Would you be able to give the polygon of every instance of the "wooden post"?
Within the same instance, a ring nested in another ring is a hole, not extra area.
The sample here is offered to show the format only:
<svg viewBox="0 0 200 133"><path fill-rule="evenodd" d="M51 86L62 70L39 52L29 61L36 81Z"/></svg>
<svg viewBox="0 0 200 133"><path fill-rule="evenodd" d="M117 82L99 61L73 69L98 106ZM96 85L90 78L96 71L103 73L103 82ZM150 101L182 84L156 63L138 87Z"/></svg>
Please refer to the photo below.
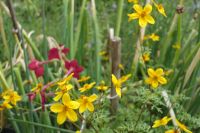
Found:
<svg viewBox="0 0 200 133"><path fill-rule="evenodd" d="M120 70L119 65L121 61L121 39L118 37L112 37L114 38L110 38L110 42L111 54L111 59L112 69L111 67L112 74L113 74L118 78L120 78ZM111 94L110 92L111 100L110 98L111 102L111 108L110 110L112 115L114 115L117 111L119 100L118 96L117 96L115 88L112 83Z"/></svg>

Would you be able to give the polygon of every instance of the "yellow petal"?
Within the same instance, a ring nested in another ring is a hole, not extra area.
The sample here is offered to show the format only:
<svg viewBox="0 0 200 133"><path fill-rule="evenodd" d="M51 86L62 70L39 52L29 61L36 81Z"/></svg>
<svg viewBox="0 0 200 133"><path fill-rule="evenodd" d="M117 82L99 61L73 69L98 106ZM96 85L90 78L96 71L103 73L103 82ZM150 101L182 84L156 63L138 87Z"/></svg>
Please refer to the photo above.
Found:
<svg viewBox="0 0 200 133"><path fill-rule="evenodd" d="M160 13L164 16L167 17L166 12L165 14L165 10L162 4L160 4L156 5L156 6L159 12Z"/></svg>
<svg viewBox="0 0 200 133"><path fill-rule="evenodd" d="M148 71L148 75L151 77L154 77L155 73L155 72L152 68L148 68L147 73Z"/></svg>
<svg viewBox="0 0 200 133"><path fill-rule="evenodd" d="M62 124L66 121L67 115L66 117L66 112L64 111L59 113L58 112L57 118L57 122L60 126Z"/></svg>
<svg viewBox="0 0 200 133"><path fill-rule="evenodd" d="M68 93L65 93L62 98L62 103L67 106L68 105L70 101L70 97Z"/></svg>
<svg viewBox="0 0 200 133"><path fill-rule="evenodd" d="M121 83L123 83L128 80L131 76L131 74L126 74L128 75L123 76L119 79Z"/></svg>
<svg viewBox="0 0 200 133"><path fill-rule="evenodd" d="M64 109L64 105L59 103L54 103L56 104L53 104L50 108L51 111L55 113L58 113L63 111Z"/></svg>
<svg viewBox="0 0 200 133"><path fill-rule="evenodd" d="M112 74L112 81L114 85L118 83L118 80L114 74Z"/></svg>
<svg viewBox="0 0 200 133"><path fill-rule="evenodd" d="M68 109L66 113L67 117L70 121L74 122L78 120L77 115L75 111L71 109Z"/></svg>
<svg viewBox="0 0 200 133"><path fill-rule="evenodd" d="M155 21L152 16L148 15L147 16L146 14L145 19L148 23L153 24L155 23Z"/></svg>
<svg viewBox="0 0 200 133"><path fill-rule="evenodd" d="M158 76L164 75L164 72L162 68L157 68L159 69L156 69L155 73L156 71L156 75L160 75Z"/></svg>
<svg viewBox="0 0 200 133"><path fill-rule="evenodd" d="M173 129L165 131L165 133L177 133L177 131Z"/></svg>
<svg viewBox="0 0 200 133"><path fill-rule="evenodd" d="M119 97L121 97L121 88L116 88L116 92Z"/></svg>
<svg viewBox="0 0 200 133"><path fill-rule="evenodd" d="M76 101L70 101L69 108L74 109L78 109L80 105L80 103Z"/></svg>
<svg viewBox="0 0 200 133"><path fill-rule="evenodd" d="M89 102L93 102L99 97L95 94L92 95L88 98Z"/></svg>
<svg viewBox="0 0 200 133"><path fill-rule="evenodd" d="M143 28L147 25L147 21L143 18L139 18L139 25Z"/></svg>
<svg viewBox="0 0 200 133"><path fill-rule="evenodd" d="M133 8L136 12L140 14L143 10L142 6L138 5L140 4L135 4L133 7Z"/></svg>
<svg viewBox="0 0 200 133"><path fill-rule="evenodd" d="M79 112L82 113L86 110L86 104L81 104L79 108Z"/></svg>
<svg viewBox="0 0 200 133"><path fill-rule="evenodd" d="M132 14L128 14L128 18L129 16L128 21L129 21L139 18L139 15L136 13L130 13Z"/></svg>
<svg viewBox="0 0 200 133"><path fill-rule="evenodd" d="M166 84L167 82L167 80L163 77L162 76L158 78L159 83L162 84Z"/></svg>
<svg viewBox="0 0 200 133"><path fill-rule="evenodd" d="M153 88L157 88L158 86L158 82L157 81L153 81L151 85Z"/></svg>
<svg viewBox="0 0 200 133"><path fill-rule="evenodd" d="M147 4L144 8L144 10L146 13L147 14L151 13L152 9L152 6L149 4Z"/></svg>
<svg viewBox="0 0 200 133"><path fill-rule="evenodd" d="M57 95L52 99L55 101L56 101L60 100L63 95L63 93L61 92L56 92Z"/></svg>
<svg viewBox="0 0 200 133"><path fill-rule="evenodd" d="M88 110L91 112L95 111L94 110L94 107L92 103L88 102L87 105Z"/></svg>

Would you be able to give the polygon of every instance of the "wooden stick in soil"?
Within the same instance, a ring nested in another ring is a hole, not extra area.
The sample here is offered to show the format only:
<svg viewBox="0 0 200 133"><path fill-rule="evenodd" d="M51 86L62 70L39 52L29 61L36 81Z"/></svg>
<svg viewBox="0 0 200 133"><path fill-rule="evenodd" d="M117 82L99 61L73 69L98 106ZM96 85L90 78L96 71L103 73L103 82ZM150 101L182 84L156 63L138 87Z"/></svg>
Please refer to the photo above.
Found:
<svg viewBox="0 0 200 133"><path fill-rule="evenodd" d="M121 39L117 37L113 37L115 38L111 38L110 43L111 50L111 54L112 70L112 74L114 74L118 79L120 76L120 72L119 65L121 61ZM116 93L116 91L114 87L112 83L111 94L110 93L111 97L116 97L112 99L111 100L111 106L110 110L112 115L116 114L118 106L119 99L117 99L119 98L114 96L118 95Z"/></svg>

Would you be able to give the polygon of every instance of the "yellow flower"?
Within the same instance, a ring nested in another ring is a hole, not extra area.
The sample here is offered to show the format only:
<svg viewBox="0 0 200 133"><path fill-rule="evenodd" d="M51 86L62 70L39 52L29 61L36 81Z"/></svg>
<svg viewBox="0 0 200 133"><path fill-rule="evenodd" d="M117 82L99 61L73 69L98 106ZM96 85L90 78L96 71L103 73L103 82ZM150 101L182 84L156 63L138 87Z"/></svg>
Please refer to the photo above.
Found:
<svg viewBox="0 0 200 133"><path fill-rule="evenodd" d="M82 113L87 109L91 112L95 111L94 110L94 106L92 102L93 102L97 99L97 95L95 94L92 95L88 97L86 96L81 96L79 100L77 101L80 103L79 112Z"/></svg>
<svg viewBox="0 0 200 133"><path fill-rule="evenodd" d="M166 78L163 77L164 73L162 68L159 68L155 70L151 68L148 69L148 73L149 77L145 80L146 83L151 85L153 88L157 88L159 84L166 84L167 82Z"/></svg>
<svg viewBox="0 0 200 133"><path fill-rule="evenodd" d="M154 41L159 41L159 36L154 33L153 33L148 37Z"/></svg>
<svg viewBox="0 0 200 133"><path fill-rule="evenodd" d="M79 89L81 91L79 92L84 92L92 88L96 83L97 82L93 82L89 84L85 83L87 84L83 84L85 85Z"/></svg>
<svg viewBox="0 0 200 133"><path fill-rule="evenodd" d="M150 34L152 35L148 35L144 36L144 40L151 39L154 41L159 41L160 37L154 33Z"/></svg>
<svg viewBox="0 0 200 133"><path fill-rule="evenodd" d="M13 105L15 106L17 102L21 100L21 96L19 96L17 92L12 90L8 90L3 94L3 98L6 102L10 103L9 102Z"/></svg>
<svg viewBox="0 0 200 133"><path fill-rule="evenodd" d="M165 14L165 10L162 4L158 4L154 3L156 7L159 12L160 13L164 16L167 17L166 12Z"/></svg>
<svg viewBox="0 0 200 133"><path fill-rule="evenodd" d="M85 76L81 77L78 81L80 84L80 82L84 82L90 79L90 76Z"/></svg>
<svg viewBox="0 0 200 133"><path fill-rule="evenodd" d="M134 4L138 3L138 0L128 0L129 3L134 3Z"/></svg>
<svg viewBox="0 0 200 133"><path fill-rule="evenodd" d="M30 90L33 92L36 92L38 94L41 90L43 85L41 84L43 83L40 83L36 85L37 86Z"/></svg>
<svg viewBox="0 0 200 133"><path fill-rule="evenodd" d="M168 76L174 72L172 69L170 69L166 71L163 73L167 76Z"/></svg>
<svg viewBox="0 0 200 133"><path fill-rule="evenodd" d="M76 131L75 133L82 133L80 131Z"/></svg>
<svg viewBox="0 0 200 133"><path fill-rule="evenodd" d="M124 66L121 64L119 64L118 67L122 70L124 70Z"/></svg>
<svg viewBox="0 0 200 133"><path fill-rule="evenodd" d="M147 4L144 8L141 6L137 4L136 3L133 7L136 12L137 13L133 13L129 14L128 13L129 21L136 19L139 19L139 25L142 27L144 27L148 24L146 23L154 24L155 22L155 21L151 15L150 14L152 11L152 6L149 4Z"/></svg>
<svg viewBox="0 0 200 133"><path fill-rule="evenodd" d="M73 122L77 121L78 120L76 112L75 113L74 109L78 109L80 105L78 102L74 101L71 100L69 94L65 93L62 98L62 105L61 103L57 103L53 104L50 108L51 111L55 113L58 113L57 118L57 122L60 126L62 124L68 119Z"/></svg>
<svg viewBox="0 0 200 133"><path fill-rule="evenodd" d="M1 111L5 109L11 109L13 107L6 101L4 101L0 106L0 111Z"/></svg>
<svg viewBox="0 0 200 133"><path fill-rule="evenodd" d="M119 79L118 80L114 74L112 74L112 82L116 90L117 95L120 97L121 97L121 89L122 83L123 83L130 78L131 74L130 74L123 76Z"/></svg>
<svg viewBox="0 0 200 133"><path fill-rule="evenodd" d="M160 126L164 126L168 124L167 123L172 119L170 118L169 118L166 116L160 120L158 120L154 121L154 125L151 127L156 128Z"/></svg>
<svg viewBox="0 0 200 133"><path fill-rule="evenodd" d="M177 43L173 45L172 44L172 48L179 50L181 47L182 46L178 43Z"/></svg>
<svg viewBox="0 0 200 133"><path fill-rule="evenodd" d="M186 126L177 120L176 121L180 129L184 130L186 133L193 133L189 130L188 130Z"/></svg>
<svg viewBox="0 0 200 133"><path fill-rule="evenodd" d="M179 133L177 132L179 131L173 129L165 131L165 133Z"/></svg>
<svg viewBox="0 0 200 133"><path fill-rule="evenodd" d="M144 62L148 62L150 59L150 54L149 53L145 53L142 55L142 59Z"/></svg>
<svg viewBox="0 0 200 133"><path fill-rule="evenodd" d="M73 75L73 73L63 79L57 82L58 88L56 89L55 96L53 99L55 101L56 101L60 100L65 93L69 93L67 92L73 88L73 85L68 82L72 79Z"/></svg>
<svg viewBox="0 0 200 133"><path fill-rule="evenodd" d="M101 91L106 91L108 88L108 86L105 86L105 82L103 81L100 82L102 83L98 86L96 88Z"/></svg>
<svg viewBox="0 0 200 133"><path fill-rule="evenodd" d="M55 93L56 96L52 99L55 101L56 101L60 100L65 93L69 93L67 92L73 88L73 85L71 84L66 84L68 85L63 85L59 86L59 87Z"/></svg>

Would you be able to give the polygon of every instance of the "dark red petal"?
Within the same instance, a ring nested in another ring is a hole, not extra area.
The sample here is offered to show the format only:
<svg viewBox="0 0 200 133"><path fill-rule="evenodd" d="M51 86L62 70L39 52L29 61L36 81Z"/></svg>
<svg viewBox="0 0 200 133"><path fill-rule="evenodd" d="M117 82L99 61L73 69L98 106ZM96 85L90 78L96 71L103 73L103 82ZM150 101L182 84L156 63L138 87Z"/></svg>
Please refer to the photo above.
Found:
<svg viewBox="0 0 200 133"><path fill-rule="evenodd" d="M69 61L65 61L65 68L69 70L71 66L70 62Z"/></svg>
<svg viewBox="0 0 200 133"><path fill-rule="evenodd" d="M69 53L69 48L63 48L62 51L62 53L67 54Z"/></svg>
<svg viewBox="0 0 200 133"><path fill-rule="evenodd" d="M56 59L60 59L59 54L59 50L57 48L53 48L49 50L48 54L48 58L49 60Z"/></svg>
<svg viewBox="0 0 200 133"><path fill-rule="evenodd" d="M28 66L28 67L30 70L34 70L38 68L39 66L39 61L35 59L32 59Z"/></svg>
<svg viewBox="0 0 200 133"><path fill-rule="evenodd" d="M79 79L80 75L79 77L79 73L75 72L74 73L73 77Z"/></svg>
<svg viewBox="0 0 200 133"><path fill-rule="evenodd" d="M78 64L77 60L73 60L69 63L72 65L70 66L74 68L78 66Z"/></svg>
<svg viewBox="0 0 200 133"><path fill-rule="evenodd" d="M30 102L32 102L36 96L36 93L31 93L27 94Z"/></svg>
<svg viewBox="0 0 200 133"><path fill-rule="evenodd" d="M75 71L79 73L83 71L85 69L81 66L79 66L75 68Z"/></svg>
<svg viewBox="0 0 200 133"><path fill-rule="evenodd" d="M43 76L44 72L44 67L42 66L40 67L35 70L36 77L37 76L38 77Z"/></svg>

